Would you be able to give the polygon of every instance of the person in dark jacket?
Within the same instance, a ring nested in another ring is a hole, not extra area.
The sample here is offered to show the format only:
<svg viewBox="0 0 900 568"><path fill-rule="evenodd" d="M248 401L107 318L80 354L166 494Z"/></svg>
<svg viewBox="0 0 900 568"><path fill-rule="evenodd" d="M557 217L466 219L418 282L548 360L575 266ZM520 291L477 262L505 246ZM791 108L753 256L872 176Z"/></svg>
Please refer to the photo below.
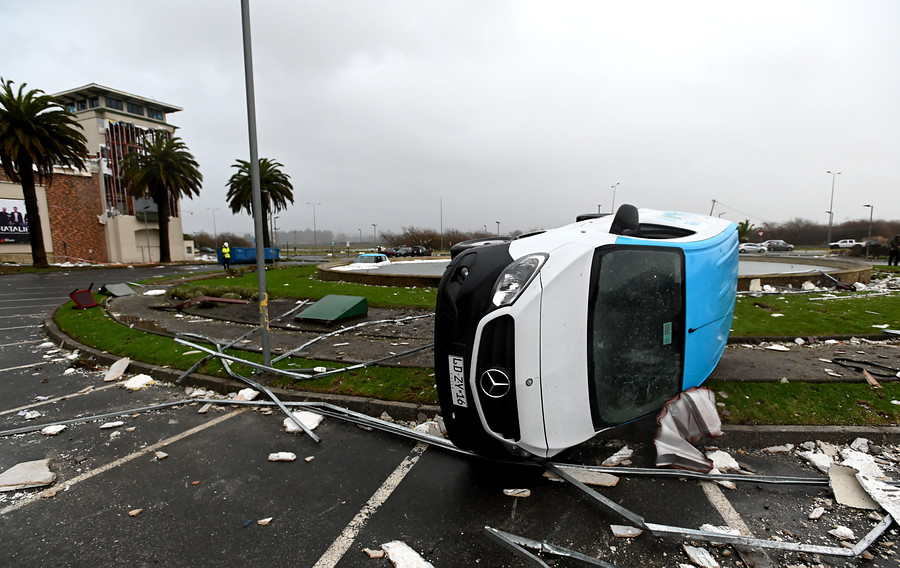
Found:
<svg viewBox="0 0 900 568"><path fill-rule="evenodd" d="M897 266L900 262L900 235L895 235L889 243L889 256L888 263L890 267L892 265Z"/></svg>

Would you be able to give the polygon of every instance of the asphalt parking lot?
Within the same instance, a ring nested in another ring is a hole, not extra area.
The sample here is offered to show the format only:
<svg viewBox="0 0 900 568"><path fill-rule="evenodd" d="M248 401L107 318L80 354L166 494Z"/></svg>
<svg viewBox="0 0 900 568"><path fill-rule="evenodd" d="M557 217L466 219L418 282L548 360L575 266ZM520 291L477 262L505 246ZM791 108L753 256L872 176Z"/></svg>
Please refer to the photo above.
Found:
<svg viewBox="0 0 900 568"><path fill-rule="evenodd" d="M55 437L36 432L0 437L0 473L22 462L45 459L56 480L42 487L0 493L0 566L168 565L323 566L391 566L388 559L372 559L362 551L400 540L435 566L535 566L485 536L485 526L575 550L617 566L677 566L691 563L684 545L705 549L722 566L898 566L896 523L870 547L872 559L771 551L763 556L686 538L617 537L610 526L630 523L593 502L571 485L543 478L540 466L500 464L458 454L328 417L315 431L322 443L285 431L283 415L268 408L217 405L200 415L202 404L190 401L164 408L158 405L189 399L184 387L159 382L135 391L102 382L105 371L77 367L78 354L49 345L41 327L43 316L87 282L132 281L181 269L167 267L122 271L0 277L1 430L127 411L123 415L73 424ZM840 541L827 533L836 526L851 528L857 540L878 523L869 511L849 508L836 502L827 485L776 486L747 482L729 490L713 483L676 478L620 476L618 484L598 491L651 522L692 528L727 524L762 538L840 547ZM794 452L776 453L762 449L787 442L797 445L820 438L844 445L863 435L890 449L892 441L874 431L734 431L712 442L734 456L745 470L761 475L824 478ZM633 449L632 466L649 467L653 461L653 422L643 422L567 451L558 461L595 465L626 445ZM579 560L542 555L548 565L583 566ZM299 459L291 462L269 462L269 454L292 451ZM528 489L529 497L507 496L507 489ZM817 505L825 510L820 520L808 518ZM898 464L884 465L896 480ZM121 426L100 429L117 420Z"/></svg>

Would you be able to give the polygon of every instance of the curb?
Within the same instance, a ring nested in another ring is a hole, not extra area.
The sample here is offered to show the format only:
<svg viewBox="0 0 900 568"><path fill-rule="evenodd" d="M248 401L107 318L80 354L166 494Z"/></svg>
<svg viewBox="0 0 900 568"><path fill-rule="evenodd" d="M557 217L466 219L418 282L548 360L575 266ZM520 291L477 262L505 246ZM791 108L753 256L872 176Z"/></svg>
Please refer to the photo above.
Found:
<svg viewBox="0 0 900 568"><path fill-rule="evenodd" d="M364 414L377 417L385 412L393 418L406 421L419 420L419 414L425 414L429 419L440 413L440 407L436 405L425 405L410 403L387 401L377 399L325 393L305 392L268 387L281 401L300 402L316 401L330 403ZM79 343L60 330L50 314L43 320L43 326L51 340L63 347L84 353L102 364L109 365L122 358ZM223 395L246 388L247 384L240 381L195 373L184 378L182 385L210 389ZM180 370L153 365L139 361L132 361L128 368L146 374L157 380L174 383L184 372Z"/></svg>

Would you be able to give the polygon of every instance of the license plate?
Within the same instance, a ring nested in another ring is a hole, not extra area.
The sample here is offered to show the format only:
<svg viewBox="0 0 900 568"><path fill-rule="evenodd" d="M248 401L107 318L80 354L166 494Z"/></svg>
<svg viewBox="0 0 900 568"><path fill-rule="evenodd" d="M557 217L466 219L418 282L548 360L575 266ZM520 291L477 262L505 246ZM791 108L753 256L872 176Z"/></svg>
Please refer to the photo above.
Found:
<svg viewBox="0 0 900 568"><path fill-rule="evenodd" d="M450 389L452 402L457 406L467 408L467 400L465 386L465 369L463 357L449 355Z"/></svg>

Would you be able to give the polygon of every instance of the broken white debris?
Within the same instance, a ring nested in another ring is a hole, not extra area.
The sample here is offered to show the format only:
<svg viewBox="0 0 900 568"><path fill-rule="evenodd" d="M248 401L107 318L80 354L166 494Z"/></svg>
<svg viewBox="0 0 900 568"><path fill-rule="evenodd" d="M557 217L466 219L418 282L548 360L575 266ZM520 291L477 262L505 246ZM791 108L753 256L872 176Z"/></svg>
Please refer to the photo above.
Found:
<svg viewBox="0 0 900 568"><path fill-rule="evenodd" d="M268 461L280 461L291 462L296 460L297 458L296 454L289 452L278 452L269 454Z"/></svg>
<svg viewBox="0 0 900 568"><path fill-rule="evenodd" d="M139 374L119 384L123 388L130 390L139 390L153 383L155 381L149 375L143 374Z"/></svg>
<svg viewBox="0 0 900 568"><path fill-rule="evenodd" d="M701 531L717 533L734 536L742 536L739 530L726 525L724 526L720 526L709 524L703 524L700 528Z"/></svg>
<svg viewBox="0 0 900 568"><path fill-rule="evenodd" d="M602 462L602 466L608 467L617 466L630 459L633 455L633 450L626 445Z"/></svg>
<svg viewBox="0 0 900 568"><path fill-rule="evenodd" d="M138 508L132 510L127 513L131 517L135 517L142 513L143 509L142 508Z"/></svg>
<svg viewBox="0 0 900 568"><path fill-rule="evenodd" d="M273 519L273 517L266 517L268 518L264 518L257 521L257 524L261 526L266 526L270 524Z"/></svg>
<svg viewBox="0 0 900 568"><path fill-rule="evenodd" d="M322 415L307 411L298 411L293 412L294 416L310 430L315 430L321 422L323 418ZM301 433L304 431L289 417L284 419L283 423L287 433Z"/></svg>
<svg viewBox="0 0 900 568"><path fill-rule="evenodd" d="M43 414L38 411L28 411L24 414L24 418L27 420L32 420L41 417L42 415Z"/></svg>
<svg viewBox="0 0 900 568"><path fill-rule="evenodd" d="M809 513L808 518L811 520L818 520L823 516L825 511L824 507L820 506L816 507Z"/></svg>
<svg viewBox="0 0 900 568"><path fill-rule="evenodd" d="M766 346L765 349L776 351L787 352L791 350L787 347L783 345L779 344L772 344Z"/></svg>
<svg viewBox="0 0 900 568"><path fill-rule="evenodd" d="M396 568L434 568L433 564L424 560L419 554L406 544L400 541L392 541L381 545L387 556Z"/></svg>
<svg viewBox="0 0 900 568"><path fill-rule="evenodd" d="M724 451L720 450L706 452L706 456L712 461L715 468L721 471L735 470L739 470L740 466L736 460L731 455Z"/></svg>
<svg viewBox="0 0 900 568"><path fill-rule="evenodd" d="M844 526L838 526L833 529L829 530L828 533L837 538L841 540L855 540L855 535L853 531L849 528Z"/></svg>
<svg viewBox="0 0 900 568"><path fill-rule="evenodd" d="M168 454L164 452L160 451L155 451L154 455L157 460L162 460L168 457Z"/></svg>
<svg viewBox="0 0 900 568"><path fill-rule="evenodd" d="M49 459L35 460L36 461L23 462L18 464L0 474L0 492L13 491L35 487L43 486L51 484L56 478L56 474L50 471L49 466Z"/></svg>
<svg viewBox="0 0 900 568"><path fill-rule="evenodd" d="M111 365L104 377L104 382L112 382L118 380L124 373L131 361L129 358L121 358Z"/></svg>
<svg viewBox="0 0 900 568"><path fill-rule="evenodd" d="M619 477L607 473L594 471L574 466L568 466L560 465L559 468L563 470L581 483L588 485L592 485L608 487L613 487L617 485ZM545 469L543 476L551 480L558 481L563 480Z"/></svg>
<svg viewBox="0 0 900 568"><path fill-rule="evenodd" d="M769 453L787 453L791 452L794 448L793 444L788 443L788 444L777 446L767 447L762 450Z"/></svg>
<svg viewBox="0 0 900 568"><path fill-rule="evenodd" d="M385 554L385 550L375 550L367 548L364 548L363 551L365 553L369 556L370 559L380 559L384 558Z"/></svg>
<svg viewBox="0 0 900 568"><path fill-rule="evenodd" d="M166 291L163 289L152 289L154 290L149 290L145 291L143 295L148 296L157 296L164 295Z"/></svg>
<svg viewBox="0 0 900 568"><path fill-rule="evenodd" d="M531 496L531 491L528 489L522 488L524 489L504 489L503 491L504 495L520 498L526 498Z"/></svg>
<svg viewBox="0 0 900 568"><path fill-rule="evenodd" d="M208 413L208 412L212 406L212 403L206 403L198 409L197 413L200 414L204 414Z"/></svg>
<svg viewBox="0 0 900 568"><path fill-rule="evenodd" d="M124 421L115 421L111 422L105 423L100 426L100 429L107 429L116 428L120 426L124 425Z"/></svg>
<svg viewBox="0 0 900 568"><path fill-rule="evenodd" d="M234 400L241 401L251 401L255 399L259 394L259 392L249 387L244 389L240 390L234 398Z"/></svg>
<svg viewBox="0 0 900 568"><path fill-rule="evenodd" d="M828 456L823 453L808 451L803 452L798 452L799 456L805 459L812 465L824 473L827 473L830 467L833 463L833 460Z"/></svg>
<svg viewBox="0 0 900 568"><path fill-rule="evenodd" d="M438 423L434 421L427 421L417 425L414 429L415 431L427 434L432 436L439 437L444 437L442 432Z"/></svg>
<svg viewBox="0 0 900 568"><path fill-rule="evenodd" d="M75 373L77 371L73 368L67 368L63 373L64 376L67 376Z"/></svg>
<svg viewBox="0 0 900 568"><path fill-rule="evenodd" d="M610 525L611 531L615 537L624 538L634 538L641 535L643 531L640 529L634 527L621 525Z"/></svg>
<svg viewBox="0 0 900 568"><path fill-rule="evenodd" d="M900 488L895 487L882 481L863 474L857 474L857 479L868 494L886 511L896 520L900 517Z"/></svg>
<svg viewBox="0 0 900 568"><path fill-rule="evenodd" d="M41 434L48 436L52 436L57 435L66 429L67 427L66 425L58 424L56 425L51 425L46 427L41 430Z"/></svg>
<svg viewBox="0 0 900 568"><path fill-rule="evenodd" d="M884 477L884 473L876 463L874 457L868 454L853 450L849 448L844 448L839 452L842 459L841 464L852 468L862 474L877 478Z"/></svg>
<svg viewBox="0 0 900 568"><path fill-rule="evenodd" d="M702 568L721 568L720 564L715 559L706 549L685 545L682 546L693 564Z"/></svg>
<svg viewBox="0 0 900 568"><path fill-rule="evenodd" d="M830 468L828 473L829 477L829 482L836 499L840 504L854 508L863 509L877 509L878 505L864 490L856 478L858 472L854 468L838 464L833 464Z"/></svg>

